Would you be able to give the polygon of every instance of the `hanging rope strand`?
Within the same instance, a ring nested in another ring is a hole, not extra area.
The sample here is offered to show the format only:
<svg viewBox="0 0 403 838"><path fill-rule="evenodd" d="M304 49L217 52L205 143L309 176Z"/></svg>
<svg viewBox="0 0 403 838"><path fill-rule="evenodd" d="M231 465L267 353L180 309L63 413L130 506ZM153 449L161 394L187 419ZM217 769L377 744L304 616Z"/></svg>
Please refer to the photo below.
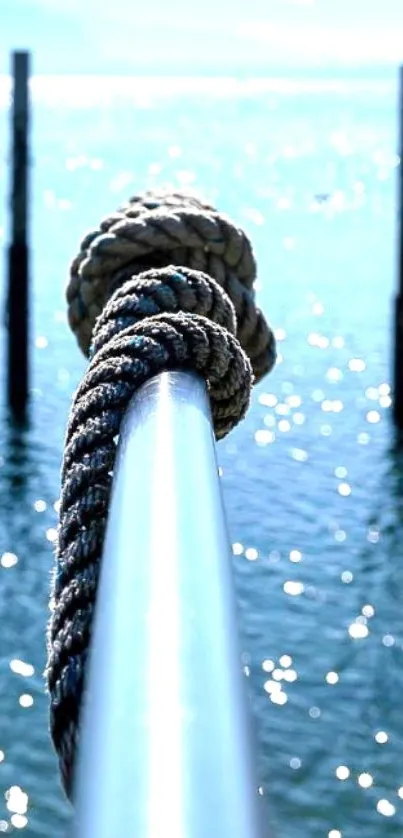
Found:
<svg viewBox="0 0 403 838"><path fill-rule="evenodd" d="M208 386L216 439L224 437L245 415L254 378L259 378L273 366L275 359L274 337L254 302L253 285L257 268L247 236L206 204L187 196L146 193L131 200L122 210L102 223L100 230L85 237L79 256L73 261L68 289L69 321L83 351L90 356L89 367L75 395L68 424L63 464L56 567L52 593L52 612L48 633L47 681L51 699L51 733L58 753L64 787L70 795L79 729L79 717L114 466L116 441L123 415L135 390L151 377L165 370L194 370L204 377Z"/></svg>

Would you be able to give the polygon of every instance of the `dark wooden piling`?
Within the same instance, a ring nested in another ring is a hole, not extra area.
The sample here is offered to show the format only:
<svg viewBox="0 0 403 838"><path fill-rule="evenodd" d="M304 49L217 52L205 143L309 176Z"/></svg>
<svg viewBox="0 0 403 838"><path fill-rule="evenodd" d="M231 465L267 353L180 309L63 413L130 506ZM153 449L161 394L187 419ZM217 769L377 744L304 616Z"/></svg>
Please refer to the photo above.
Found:
<svg viewBox="0 0 403 838"><path fill-rule="evenodd" d="M399 430L403 430L403 67L401 67L399 77L399 106L398 110L399 126L399 151L400 159L398 193L398 210L399 214L398 229L398 289L395 302L394 368L394 395L393 410L395 422Z"/></svg>
<svg viewBox="0 0 403 838"><path fill-rule="evenodd" d="M12 122L12 151L10 208L11 212L11 241L8 254L8 287L7 310L8 338L8 403L14 417L21 420L26 417L29 389L29 289L28 212L28 176L29 154L28 139L29 119L29 96L28 91L29 69L29 52L14 52L12 58L13 98L11 118Z"/></svg>

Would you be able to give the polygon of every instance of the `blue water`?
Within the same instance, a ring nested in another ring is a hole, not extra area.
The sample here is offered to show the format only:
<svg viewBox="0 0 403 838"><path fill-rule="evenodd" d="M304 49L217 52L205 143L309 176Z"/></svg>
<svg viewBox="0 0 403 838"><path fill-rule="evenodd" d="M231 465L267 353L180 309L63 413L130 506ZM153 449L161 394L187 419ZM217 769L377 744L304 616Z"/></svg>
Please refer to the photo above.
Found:
<svg viewBox="0 0 403 838"><path fill-rule="evenodd" d="M391 313L395 281L396 157L395 83L333 85L207 80L190 83L176 80L39 80L34 84L32 186L32 423L26 434L17 433L8 422L3 400L0 427L0 832L57 838L67 835L70 810L62 795L47 729L48 700L44 691L45 639L63 436L71 394L86 367L65 321L64 287L69 263L83 233L137 190L164 185L195 188L244 227L253 240L259 268L259 301L276 331L280 356L276 370L256 388L248 418L218 449L234 555L245 663L256 721L261 792L274 838L373 838L403 835L403 568L403 472L401 458L394 452L390 408ZM0 125L1 243L6 244L8 82L0 79Z"/></svg>

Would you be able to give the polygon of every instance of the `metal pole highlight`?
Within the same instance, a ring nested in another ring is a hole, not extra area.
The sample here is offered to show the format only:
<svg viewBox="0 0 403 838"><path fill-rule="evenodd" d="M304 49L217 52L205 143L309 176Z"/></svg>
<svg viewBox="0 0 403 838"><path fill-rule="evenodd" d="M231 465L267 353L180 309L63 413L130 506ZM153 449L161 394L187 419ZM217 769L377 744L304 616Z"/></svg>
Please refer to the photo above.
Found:
<svg viewBox="0 0 403 838"><path fill-rule="evenodd" d="M74 838L228 838L261 838L263 833L257 784L254 773L244 679L241 670L229 546L218 475L207 390L203 380L190 373L165 373L149 381L134 395L120 433L89 665L88 691L82 717L82 737L75 788L76 816Z"/></svg>

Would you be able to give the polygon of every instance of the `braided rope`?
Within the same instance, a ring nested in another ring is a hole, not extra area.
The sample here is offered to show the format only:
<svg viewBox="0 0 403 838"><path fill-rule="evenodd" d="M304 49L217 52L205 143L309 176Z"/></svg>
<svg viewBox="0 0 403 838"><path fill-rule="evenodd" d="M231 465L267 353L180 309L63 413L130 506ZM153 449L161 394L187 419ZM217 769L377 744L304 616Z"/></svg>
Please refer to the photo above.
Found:
<svg viewBox="0 0 403 838"><path fill-rule="evenodd" d="M103 542L107 517L116 447L121 420L134 391L150 377L168 369L197 370L207 381L216 437L222 439L244 416L248 406L253 378L272 367L275 357L274 339L261 313L256 309L251 290L256 267L247 237L204 203L180 194L153 196L148 192L144 198L134 198L120 212L104 221L99 232L85 237L80 254L73 263L67 294L70 322L81 346L90 357L89 367L74 397L67 430L63 462L56 572L53 579L52 613L48 631L47 681L51 699L51 733L59 758L62 777L67 794L71 792L81 702ZM180 255L187 267L166 266L166 259ZM214 269L215 278L199 267L201 262Z"/></svg>
<svg viewBox="0 0 403 838"><path fill-rule="evenodd" d="M237 337L250 358L257 381L269 371L274 362L273 337L261 312L255 305L253 287L256 276L256 265L249 240L230 220L195 198L178 194L146 193L144 197L136 196L118 212L101 223L99 230L88 234L82 243L80 252L71 265L71 276L67 292L69 323L84 353L88 354L94 325L112 291L125 280L149 267L162 267L170 264L183 265L206 273L222 286L234 304L237 318Z"/></svg>

